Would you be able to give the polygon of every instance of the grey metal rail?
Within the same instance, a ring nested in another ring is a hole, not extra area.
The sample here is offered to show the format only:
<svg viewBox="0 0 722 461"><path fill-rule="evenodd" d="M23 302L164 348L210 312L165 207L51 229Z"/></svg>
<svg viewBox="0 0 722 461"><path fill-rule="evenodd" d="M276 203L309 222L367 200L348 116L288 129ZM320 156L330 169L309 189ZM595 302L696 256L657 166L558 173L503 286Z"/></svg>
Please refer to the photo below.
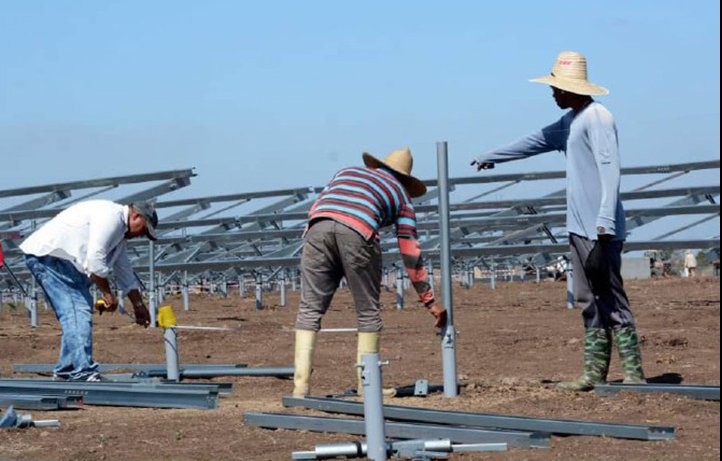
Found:
<svg viewBox="0 0 722 461"><path fill-rule="evenodd" d="M438 425L385 422L385 428L386 436L390 438L405 439L447 439L457 443L507 443L510 447L539 448L549 448L551 444L548 434L512 431L500 431L453 427ZM244 425L266 428L280 429L306 430L315 432L342 433L360 435L365 435L365 425L364 420L306 416L272 413L245 413L244 418Z"/></svg>
<svg viewBox="0 0 722 461"><path fill-rule="evenodd" d="M668 440L674 438L675 432L674 427L639 425L527 417L481 413L460 412L388 405L384 405L384 417L391 420L493 428L550 433L564 435L602 436L638 440ZM315 398L311 397L303 398L284 397L282 401L285 407L300 407L328 412L355 415L363 415L363 407L362 403L333 399Z"/></svg>
<svg viewBox="0 0 722 461"><path fill-rule="evenodd" d="M612 395L623 391L643 393L667 393L683 395L694 399L720 401L720 386L691 385L669 384L641 384L637 385L627 384L605 384L605 385L595 385L595 392L604 395Z"/></svg>

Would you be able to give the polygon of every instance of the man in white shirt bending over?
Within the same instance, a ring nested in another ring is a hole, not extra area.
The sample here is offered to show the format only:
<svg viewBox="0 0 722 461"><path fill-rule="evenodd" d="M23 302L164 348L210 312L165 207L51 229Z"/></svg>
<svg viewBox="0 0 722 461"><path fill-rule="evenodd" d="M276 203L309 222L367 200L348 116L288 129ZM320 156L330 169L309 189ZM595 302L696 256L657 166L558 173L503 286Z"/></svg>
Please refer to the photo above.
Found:
<svg viewBox="0 0 722 461"><path fill-rule="evenodd" d="M150 315L143 301L127 252L127 239L144 236L154 240L158 218L153 206L148 203L135 203L127 206L104 200L93 200L79 203L64 210L28 237L20 246L24 254L28 268L44 291L46 298L52 307L61 326L62 332L60 359L53 372L56 378L77 381L99 381L98 364L92 357L92 327L93 301L89 288L94 283L101 292L106 311L116 311L119 300L113 295L108 278L113 273L120 290L127 294L134 307L136 323L146 327L150 324Z"/></svg>

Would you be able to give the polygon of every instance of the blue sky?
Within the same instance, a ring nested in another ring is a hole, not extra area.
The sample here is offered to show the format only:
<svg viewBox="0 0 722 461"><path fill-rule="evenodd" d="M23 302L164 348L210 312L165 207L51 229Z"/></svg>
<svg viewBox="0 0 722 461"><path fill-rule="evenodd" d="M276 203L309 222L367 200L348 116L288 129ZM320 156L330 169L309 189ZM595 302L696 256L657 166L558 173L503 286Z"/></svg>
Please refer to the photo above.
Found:
<svg viewBox="0 0 722 461"><path fill-rule="evenodd" d="M602 100L617 118L624 166L718 159L720 150L720 52L719 1L506 2L338 1L79 1L0 0L0 189L71 180L190 167L198 168L193 186L176 196L221 194L324 183L338 167L359 163L363 150L382 156L394 148L409 144L416 157L415 173L424 178L435 176L435 141L449 141L452 176L474 175L468 163L473 155L513 140L560 117L548 88L526 80L549 72L557 52L568 49L584 52L590 63L590 79L612 90ZM497 172L563 169L562 156L549 154L532 160L500 167ZM527 188L520 195L535 196L538 192Z"/></svg>

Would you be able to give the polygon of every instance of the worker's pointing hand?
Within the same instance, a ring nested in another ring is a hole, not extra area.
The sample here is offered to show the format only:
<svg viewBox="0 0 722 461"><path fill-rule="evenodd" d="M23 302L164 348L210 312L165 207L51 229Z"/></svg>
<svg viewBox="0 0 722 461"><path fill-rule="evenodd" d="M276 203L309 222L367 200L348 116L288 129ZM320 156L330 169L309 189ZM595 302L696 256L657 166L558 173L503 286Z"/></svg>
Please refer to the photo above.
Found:
<svg viewBox="0 0 722 461"><path fill-rule="evenodd" d="M494 162L486 161L473 160L470 165L476 167L477 171L493 169L495 166Z"/></svg>
<svg viewBox="0 0 722 461"><path fill-rule="evenodd" d="M488 161L480 161L476 159L475 159L471 161L471 166L475 166L477 171L485 170L489 169L493 169L495 166L494 162Z"/></svg>
<svg viewBox="0 0 722 461"><path fill-rule="evenodd" d="M437 328L442 328L446 325L447 319L447 311L442 305L434 304L430 309L429 307L429 311L435 318L435 322L434 326Z"/></svg>

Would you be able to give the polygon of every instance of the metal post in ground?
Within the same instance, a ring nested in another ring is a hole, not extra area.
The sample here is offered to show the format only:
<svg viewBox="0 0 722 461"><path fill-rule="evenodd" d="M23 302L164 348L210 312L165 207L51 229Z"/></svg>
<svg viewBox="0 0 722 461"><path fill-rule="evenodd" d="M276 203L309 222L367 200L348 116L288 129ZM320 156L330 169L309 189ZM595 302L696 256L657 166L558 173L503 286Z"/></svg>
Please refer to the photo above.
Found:
<svg viewBox="0 0 722 461"><path fill-rule="evenodd" d="M189 290L188 275L188 271L184 271L181 283L181 287L184 311L189 311Z"/></svg>
<svg viewBox="0 0 722 461"><path fill-rule="evenodd" d="M255 304L257 310L263 310L263 300L262 302L263 294L263 284L262 275L258 272L255 277Z"/></svg>
<svg viewBox="0 0 722 461"><path fill-rule="evenodd" d="M125 313L125 299L123 290L122 290L118 288L116 291L116 295L118 300L118 313L122 315L126 314Z"/></svg>
<svg viewBox="0 0 722 461"><path fill-rule="evenodd" d="M37 307L38 303L38 290L37 283L34 277L32 279L31 286L29 304L30 302L30 312L31 326L34 328L38 327L38 311Z"/></svg>
<svg viewBox="0 0 722 461"><path fill-rule="evenodd" d="M384 289L389 290L389 273L388 268L384 268L383 271L382 286L383 284Z"/></svg>
<svg viewBox="0 0 722 461"><path fill-rule="evenodd" d="M360 357L362 362L360 365L362 368L361 376L362 380L364 401L364 417L366 433L367 449L367 457L372 460L377 461L387 461L387 448L383 412L382 379L380 357L378 353L364 354Z"/></svg>
<svg viewBox="0 0 722 461"><path fill-rule="evenodd" d="M447 323L442 332L442 351L444 382L444 395L450 398L458 396L458 386L457 382L455 330L454 326L451 269L451 255L449 215L448 153L448 146L446 142L437 142L438 185L439 195L439 229L441 238L440 257L442 294L443 304L447 311Z"/></svg>
<svg viewBox="0 0 722 461"><path fill-rule="evenodd" d="M496 289L496 266L494 258L492 256L491 263L491 277L490 279L491 289L494 290Z"/></svg>
<svg viewBox="0 0 722 461"><path fill-rule="evenodd" d="M239 294L240 298L244 298L246 289L244 276L240 275L238 278Z"/></svg>
<svg viewBox="0 0 722 461"><path fill-rule="evenodd" d="M567 263L566 278L567 276L567 309L574 309L574 296L573 292L574 278L574 268L570 259Z"/></svg>
<svg viewBox="0 0 722 461"><path fill-rule="evenodd" d="M536 269L536 283L539 284L541 283L541 271L540 267L537 266Z"/></svg>
<svg viewBox="0 0 722 461"><path fill-rule="evenodd" d="M279 277L280 288L281 294L280 292L281 303L280 303L282 307L285 307L287 303L286 282L286 269L282 269L280 272Z"/></svg>
<svg viewBox="0 0 722 461"><path fill-rule="evenodd" d="M435 291L434 272L434 267L433 262L430 258L427 262L427 266L428 278L430 286L433 292L434 289Z"/></svg>
<svg viewBox="0 0 722 461"><path fill-rule="evenodd" d="M223 298L227 298L228 294L228 284L226 275L222 275L221 289L221 293Z"/></svg>
<svg viewBox="0 0 722 461"><path fill-rule="evenodd" d="M150 240L149 243L149 279L148 292L150 320L150 327L155 329L157 322L157 311L158 307L157 303L156 292L155 265L155 246L154 241Z"/></svg>
<svg viewBox="0 0 722 461"><path fill-rule="evenodd" d="M168 380L178 382L180 379L179 356L177 338L176 320L174 315L170 306L165 306L160 308L158 316L159 326L164 329L164 339L166 358L166 376Z"/></svg>
<svg viewBox="0 0 722 461"><path fill-rule="evenodd" d="M399 267L396 272L396 306L397 310L402 310L404 307L404 293L403 268Z"/></svg>

